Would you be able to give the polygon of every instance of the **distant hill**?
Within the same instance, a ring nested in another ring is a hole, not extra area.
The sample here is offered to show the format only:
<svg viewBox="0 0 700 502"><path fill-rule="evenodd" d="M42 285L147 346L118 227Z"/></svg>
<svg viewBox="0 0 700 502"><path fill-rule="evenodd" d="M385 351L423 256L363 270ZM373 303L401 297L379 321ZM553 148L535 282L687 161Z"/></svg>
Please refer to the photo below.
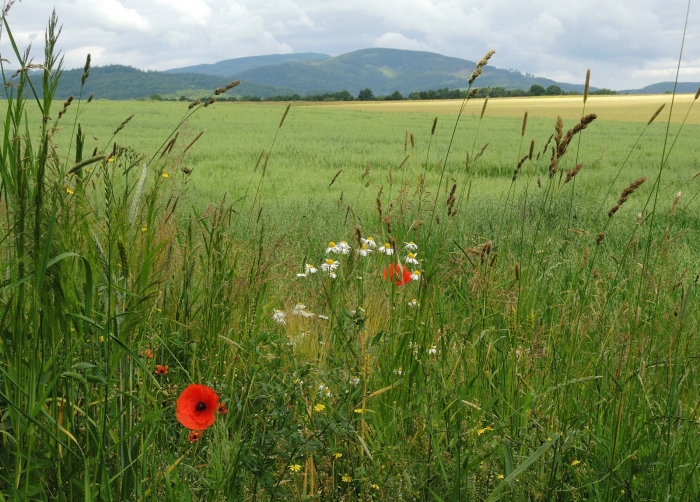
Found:
<svg viewBox="0 0 700 502"><path fill-rule="evenodd" d="M83 97L87 98L90 94L94 94L96 98L117 100L150 98L153 94L166 95L184 95L190 98L208 96L215 89L231 82L232 78L201 74L187 73L181 74L139 70L133 67L118 65L112 65L101 67L92 67L83 91ZM251 82L243 82L235 89L238 95L258 96L263 98L279 95L293 94L296 90ZM65 99L71 94L77 96L80 91L82 69L64 71L55 94L60 99ZM37 76L32 78L41 79Z"/></svg>
<svg viewBox="0 0 700 502"><path fill-rule="evenodd" d="M397 90L405 96L412 92L443 89L465 89L468 85L468 79L475 67L475 62L428 52L391 49L365 49L334 57L313 53L262 56L235 59L169 70L164 72L142 71L128 66L116 65L92 68L83 93L84 98L94 93L97 98L110 99L142 99L157 95L177 98L184 96L191 99L207 96L216 88L238 79L243 82L228 93L234 96L265 97L335 93L346 89L353 96L357 96L361 90L370 88L375 96L388 95ZM583 91L583 85L558 82L513 70L504 70L488 64L476 83L476 87L499 87L528 90L535 83L546 88L552 85L558 86L564 91ZM57 97L64 100L69 94L77 95L80 90L82 68L64 72L57 91ZM664 82L636 90L618 91L622 93L662 93L672 91L674 83ZM695 93L698 83L683 83L678 85L678 93Z"/></svg>
<svg viewBox="0 0 700 502"><path fill-rule="evenodd" d="M291 54L271 55L247 57L226 60L211 64L203 64L167 70L164 73L195 73L226 77L230 77L245 71L263 66L270 66L288 63L315 61L320 61L331 58L329 55L316 53L300 53L298 54Z"/></svg>
<svg viewBox="0 0 700 502"><path fill-rule="evenodd" d="M361 89L370 88L375 95L389 94L397 90L406 95L410 92L443 88L467 88L468 79L475 67L475 62L428 52L391 49L366 49L322 60L299 62L262 66L229 75L233 78L264 84L295 89L300 94L347 91L356 96ZM545 86L558 85L565 91L583 90L583 86L556 82L552 80L523 75L519 72L499 69L488 65L478 82L479 86L501 86L510 89L529 89L534 83Z"/></svg>
<svg viewBox="0 0 700 502"><path fill-rule="evenodd" d="M663 82L649 85L640 89L626 90L619 91L619 94L657 94L672 93L674 89L674 82ZM700 86L700 82L679 82L677 85L676 92L680 94L696 93Z"/></svg>

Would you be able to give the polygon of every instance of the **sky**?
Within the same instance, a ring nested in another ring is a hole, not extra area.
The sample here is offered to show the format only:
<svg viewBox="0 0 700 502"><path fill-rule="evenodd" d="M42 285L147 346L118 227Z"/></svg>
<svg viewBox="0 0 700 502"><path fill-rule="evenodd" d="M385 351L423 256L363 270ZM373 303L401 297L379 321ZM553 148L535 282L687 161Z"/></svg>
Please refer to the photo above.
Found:
<svg viewBox="0 0 700 502"><path fill-rule="evenodd" d="M36 63L42 61L45 26L55 6L62 32L58 44L64 55L65 69L82 67L89 52L94 66L123 64L146 70L162 70L249 56L289 53L316 52L335 56L361 49L376 47L428 51L477 62L490 48L497 51L489 63L498 68L511 69L568 83L583 83L587 69L591 68L591 86L618 90L640 88L651 83L675 80L688 4L687 0L400 0L276 0L22 0L13 3L6 18L20 48L32 44ZM700 82L700 4L690 6L679 81ZM0 56L17 65L4 30L0 36Z"/></svg>

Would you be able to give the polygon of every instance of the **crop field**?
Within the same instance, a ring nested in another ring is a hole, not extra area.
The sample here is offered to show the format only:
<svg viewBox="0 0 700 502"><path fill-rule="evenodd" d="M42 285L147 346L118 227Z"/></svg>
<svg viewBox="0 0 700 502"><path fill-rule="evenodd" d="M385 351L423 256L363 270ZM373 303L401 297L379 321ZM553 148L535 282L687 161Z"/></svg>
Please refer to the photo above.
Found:
<svg viewBox="0 0 700 502"><path fill-rule="evenodd" d="M699 259L700 115L695 96L588 96L541 98L480 100L438 102L286 104L221 102L209 106L162 102L50 102L50 91L35 101L22 74L14 88L7 88L1 162L0 414L0 500L695 500L700 492Z"/></svg>

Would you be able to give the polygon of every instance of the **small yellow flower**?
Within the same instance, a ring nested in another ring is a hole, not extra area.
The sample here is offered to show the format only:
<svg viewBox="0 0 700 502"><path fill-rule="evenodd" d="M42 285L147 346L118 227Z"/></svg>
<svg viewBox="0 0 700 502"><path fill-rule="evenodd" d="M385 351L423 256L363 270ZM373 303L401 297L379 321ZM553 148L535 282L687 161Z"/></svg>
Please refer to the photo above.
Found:
<svg viewBox="0 0 700 502"><path fill-rule="evenodd" d="M487 426L487 427L480 429L477 430L478 435L481 435L488 431L490 431L494 429L490 426Z"/></svg>
<svg viewBox="0 0 700 502"><path fill-rule="evenodd" d="M323 412L325 409L326 408L325 405L318 403L320 404L318 404L314 406L314 410L319 413Z"/></svg>
<svg viewBox="0 0 700 502"><path fill-rule="evenodd" d="M335 452L333 456L336 460L341 458L342 457L342 453L338 452Z"/></svg>
<svg viewBox="0 0 700 502"><path fill-rule="evenodd" d="M169 174L165 172L163 174L162 172L162 177L165 178L169 178Z"/></svg>
<svg viewBox="0 0 700 502"><path fill-rule="evenodd" d="M358 409L354 409L354 413L361 414L363 413L363 410L360 408L356 408Z"/></svg>
<svg viewBox="0 0 700 502"><path fill-rule="evenodd" d="M352 478L347 474L344 474L341 479L342 479L343 482L348 483L350 482Z"/></svg>
<svg viewBox="0 0 700 502"><path fill-rule="evenodd" d="M301 465L297 464L293 464L289 466L289 470L293 472L299 472L301 469Z"/></svg>
<svg viewBox="0 0 700 502"><path fill-rule="evenodd" d="M109 157L107 160L107 162L113 163L116 160L112 157Z"/></svg>
<svg viewBox="0 0 700 502"><path fill-rule="evenodd" d="M141 231L144 232L146 232L148 228L146 227L148 226L143 226L142 228L141 226Z"/></svg>
<svg viewBox="0 0 700 502"><path fill-rule="evenodd" d="M65 189L66 189L66 193L70 195L72 195L74 192L70 187L66 186Z"/></svg>
<svg viewBox="0 0 700 502"><path fill-rule="evenodd" d="M497 477L497 479L504 479L505 476L503 474L499 474Z"/></svg>
<svg viewBox="0 0 700 502"><path fill-rule="evenodd" d="M371 487L376 490L380 490L380 489L379 485L375 484L372 484Z"/></svg>
<svg viewBox="0 0 700 502"><path fill-rule="evenodd" d="M575 466L581 463L580 462L579 460L574 460L571 462L571 466Z"/></svg>

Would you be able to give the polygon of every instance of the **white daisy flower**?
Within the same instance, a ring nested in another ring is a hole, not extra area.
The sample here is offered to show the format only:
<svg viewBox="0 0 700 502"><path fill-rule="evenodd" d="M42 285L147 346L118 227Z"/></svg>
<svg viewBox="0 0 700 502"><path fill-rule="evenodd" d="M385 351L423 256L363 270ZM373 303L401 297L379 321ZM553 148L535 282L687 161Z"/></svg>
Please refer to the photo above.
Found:
<svg viewBox="0 0 700 502"><path fill-rule="evenodd" d="M298 303L297 303L292 310L292 314L295 315L300 315L304 310L305 312L306 307L304 304Z"/></svg>
<svg viewBox="0 0 700 502"><path fill-rule="evenodd" d="M304 310L303 310L299 313L305 318L310 318L315 316L315 314L311 312Z"/></svg>
<svg viewBox="0 0 700 502"><path fill-rule="evenodd" d="M330 241L326 250L326 253L332 253L330 252L337 253L339 252L337 246L337 245L334 241Z"/></svg>
<svg viewBox="0 0 700 502"><path fill-rule="evenodd" d="M375 241L373 237L371 236L370 236L365 239L366 238L361 238L361 243L371 249L375 249L377 246Z"/></svg>
<svg viewBox="0 0 700 502"><path fill-rule="evenodd" d="M417 300L415 298L408 302L408 306L412 307L416 307L420 305Z"/></svg>
<svg viewBox="0 0 700 502"><path fill-rule="evenodd" d="M362 244L362 245L358 250L358 254L361 256L365 257L369 255L372 251L366 244Z"/></svg>
<svg viewBox="0 0 700 502"><path fill-rule="evenodd" d="M388 256L392 255L394 252L393 247L392 249L391 244L387 243L386 243L379 247L378 251L383 254L385 254Z"/></svg>
<svg viewBox="0 0 700 502"><path fill-rule="evenodd" d="M416 265L420 263L418 262L417 257L417 253L409 252L407 257L405 260L406 263L416 264Z"/></svg>
<svg viewBox="0 0 700 502"><path fill-rule="evenodd" d="M330 272L329 275L330 278L333 279L337 278L337 274L334 272Z"/></svg>
<svg viewBox="0 0 700 502"><path fill-rule="evenodd" d="M308 274L313 274L318 272L318 269L314 266L312 264L308 264L308 262L305 266L305 272Z"/></svg>
<svg viewBox="0 0 700 502"><path fill-rule="evenodd" d="M339 253L347 255L350 252L351 248L349 244L345 241L342 241L336 246Z"/></svg>
<svg viewBox="0 0 700 502"><path fill-rule="evenodd" d="M319 314L318 317L320 320L328 320L329 318L329 317L325 315Z"/></svg>
<svg viewBox="0 0 700 502"><path fill-rule="evenodd" d="M299 277L303 278L307 277L307 274L305 273L297 273L296 276Z"/></svg>
<svg viewBox="0 0 700 502"><path fill-rule="evenodd" d="M326 262L321 265L321 269L326 272L331 272L337 269L339 265L339 262L332 259L327 259Z"/></svg>
<svg viewBox="0 0 700 502"><path fill-rule="evenodd" d="M421 273L419 270L415 270L411 275L411 280L415 281L419 281L421 278Z"/></svg>
<svg viewBox="0 0 700 502"><path fill-rule="evenodd" d="M286 319L285 321L286 314L285 312L281 310L275 309L274 312L273 317L272 315L273 320L279 324L286 324Z"/></svg>
<svg viewBox="0 0 700 502"><path fill-rule="evenodd" d="M400 367L394 370L395 375L396 374L400 376L404 373L403 372L402 367Z"/></svg>
<svg viewBox="0 0 700 502"><path fill-rule="evenodd" d="M432 345L427 351L428 354L431 355L436 355L437 353L437 349L436 345Z"/></svg>
<svg viewBox="0 0 700 502"><path fill-rule="evenodd" d="M405 243L404 249L411 251L414 251L418 249L418 247L415 243L411 241L412 242Z"/></svg>
<svg viewBox="0 0 700 502"><path fill-rule="evenodd" d="M354 386L357 386L360 382L360 378L356 376L354 376L349 379L349 383Z"/></svg>

